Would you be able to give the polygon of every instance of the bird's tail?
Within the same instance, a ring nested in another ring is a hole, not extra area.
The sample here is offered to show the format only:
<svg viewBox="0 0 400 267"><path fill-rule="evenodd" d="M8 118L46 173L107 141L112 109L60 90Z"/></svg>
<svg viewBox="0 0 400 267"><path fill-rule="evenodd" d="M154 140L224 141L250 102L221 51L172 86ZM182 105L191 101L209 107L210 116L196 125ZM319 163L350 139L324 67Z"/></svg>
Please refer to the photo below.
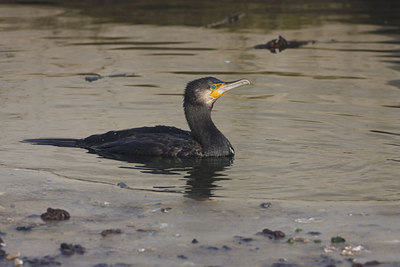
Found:
<svg viewBox="0 0 400 267"><path fill-rule="evenodd" d="M36 145L49 145L61 147L80 147L80 139L62 138L44 138L42 139L26 139L21 142L23 142L30 143Z"/></svg>

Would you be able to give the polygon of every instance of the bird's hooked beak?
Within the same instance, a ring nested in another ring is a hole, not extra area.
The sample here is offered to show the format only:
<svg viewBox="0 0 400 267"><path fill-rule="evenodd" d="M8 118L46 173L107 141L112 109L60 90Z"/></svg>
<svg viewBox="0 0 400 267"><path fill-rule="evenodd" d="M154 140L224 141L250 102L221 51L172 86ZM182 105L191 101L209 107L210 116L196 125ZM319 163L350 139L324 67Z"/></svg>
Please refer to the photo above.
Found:
<svg viewBox="0 0 400 267"><path fill-rule="evenodd" d="M239 80L230 82L226 82L215 84L214 83L211 87L212 92L210 94L211 97L215 99L219 98L221 96L226 92L232 89L243 85L247 85L250 84L250 81L246 79L241 79Z"/></svg>

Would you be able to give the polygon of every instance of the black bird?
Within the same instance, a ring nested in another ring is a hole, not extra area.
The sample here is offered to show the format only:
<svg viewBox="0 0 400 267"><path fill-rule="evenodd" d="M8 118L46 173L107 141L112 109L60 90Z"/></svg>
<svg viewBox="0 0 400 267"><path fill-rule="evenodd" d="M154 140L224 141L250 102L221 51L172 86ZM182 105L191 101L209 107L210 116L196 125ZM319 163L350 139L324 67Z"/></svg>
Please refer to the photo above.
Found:
<svg viewBox="0 0 400 267"><path fill-rule="evenodd" d="M250 84L249 80L243 79L230 82L225 82L213 77L205 77L188 83L185 90L183 106L186 118L191 131L182 130L175 127L167 126L159 126L135 128L117 131L111 131L103 134L93 135L83 139L70 139L58 138L36 139L26 139L25 142L41 145L50 145L66 147L80 147L103 156L115 158L140 157L167 157L190 158L215 157L232 157L234 154L234 149L228 140L217 128L214 124L211 118L211 111L216 100L227 91L242 85Z"/></svg>

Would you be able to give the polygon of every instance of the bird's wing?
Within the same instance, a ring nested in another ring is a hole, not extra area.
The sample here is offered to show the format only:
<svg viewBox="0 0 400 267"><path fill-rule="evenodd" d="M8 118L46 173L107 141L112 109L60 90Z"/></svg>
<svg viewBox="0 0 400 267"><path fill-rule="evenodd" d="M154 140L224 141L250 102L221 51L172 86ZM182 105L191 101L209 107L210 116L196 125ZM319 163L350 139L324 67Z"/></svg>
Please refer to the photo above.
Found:
<svg viewBox="0 0 400 267"><path fill-rule="evenodd" d="M128 156L152 156L175 157L189 156L194 157L201 157L202 150L200 145L189 136L187 135L181 135L173 133L137 133L117 140L94 145L90 146L89 149L94 152L100 154L118 154Z"/></svg>

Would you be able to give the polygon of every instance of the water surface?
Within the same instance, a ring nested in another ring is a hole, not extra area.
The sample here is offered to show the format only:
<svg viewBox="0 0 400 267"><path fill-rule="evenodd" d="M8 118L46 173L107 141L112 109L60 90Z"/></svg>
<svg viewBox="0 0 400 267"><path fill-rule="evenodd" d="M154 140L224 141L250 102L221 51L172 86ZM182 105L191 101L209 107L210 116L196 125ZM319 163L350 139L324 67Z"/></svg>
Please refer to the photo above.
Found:
<svg viewBox="0 0 400 267"><path fill-rule="evenodd" d="M239 231L254 234L268 224L291 232L296 226L294 219L304 217L324 217L324 223L317 225L327 241L331 235L343 234L369 248L372 253L361 253L361 262L372 259L388 262L399 261L394 250L398 249L400 184L400 101L399 66L400 39L397 27L362 23L345 23L341 20L313 23L308 20L297 28L280 26L268 28L247 26L255 17L248 13L236 26L211 28L194 25L189 26L121 23L110 21L99 23L99 19L70 8L15 5L0 5L0 62L2 71L0 75L0 165L4 169L3 178L8 187L0 187L4 216L17 216L9 206L15 201L10 192L23 202L17 205L23 219L27 203L38 213L52 204L39 202L23 192L31 190L16 180L19 189L12 189L11 176L20 173L15 169L30 170L52 176L60 188L67 186L73 193L76 204L65 195L64 204L72 211L93 216L91 203L97 192L112 190L108 196L118 206L129 206L129 197L143 212L156 202L167 203L180 212L169 219L187 240L197 235L207 236L211 242L225 242ZM21 141L27 138L57 137L78 138L111 130L164 124L187 129L182 108L182 93L187 82L203 76L214 76L223 80L249 79L253 84L229 92L216 102L213 113L213 121L231 142L237 152L234 160L184 162L178 161L125 162L103 158L80 149L30 145ZM277 53L251 48L257 44L264 43L280 35L290 40L315 40L315 43ZM289 245L281 244L269 249L280 251L277 256L271 251L266 258L254 256L253 264L271 264L281 258L308 265ZM198 256L206 251L193 253L189 261L195 264L232 264L221 251L208 262ZM132 262L126 247L131 245L126 237L121 243L124 252L103 262ZM269 201L277 205L266 221L258 204ZM221 225L209 233L200 226L184 228L199 219L199 215L207 217L206 228ZM125 217L116 209L113 214L124 217L116 225L125 228L138 213ZM48 247L46 253L25 249L26 256L40 256L56 253ZM300 249L315 255L323 254L322 245ZM124 182L130 190L124 191L124 199L118 199L120 188L115 185ZM151 253L144 262L154 265L161 264ZM154 247L161 240L148 238L142 242ZM91 246L84 231L82 238L72 238ZM54 199L59 194L50 190L44 198ZM168 240L161 254L169 258L167 243L176 241ZM234 254L241 258L248 253L238 248ZM346 266L344 258L337 253L332 257L337 259ZM102 78L89 83L85 78L98 76ZM221 227L227 219L231 221L224 232ZM352 213L366 214L353 221ZM84 185L89 187L87 195L79 189ZM99 261L79 259L93 265ZM168 264L176 265L175 255ZM83 202L90 207L78 207ZM70 236L78 235L70 229ZM250 222L238 217L251 218ZM96 248L103 252L108 249Z"/></svg>

